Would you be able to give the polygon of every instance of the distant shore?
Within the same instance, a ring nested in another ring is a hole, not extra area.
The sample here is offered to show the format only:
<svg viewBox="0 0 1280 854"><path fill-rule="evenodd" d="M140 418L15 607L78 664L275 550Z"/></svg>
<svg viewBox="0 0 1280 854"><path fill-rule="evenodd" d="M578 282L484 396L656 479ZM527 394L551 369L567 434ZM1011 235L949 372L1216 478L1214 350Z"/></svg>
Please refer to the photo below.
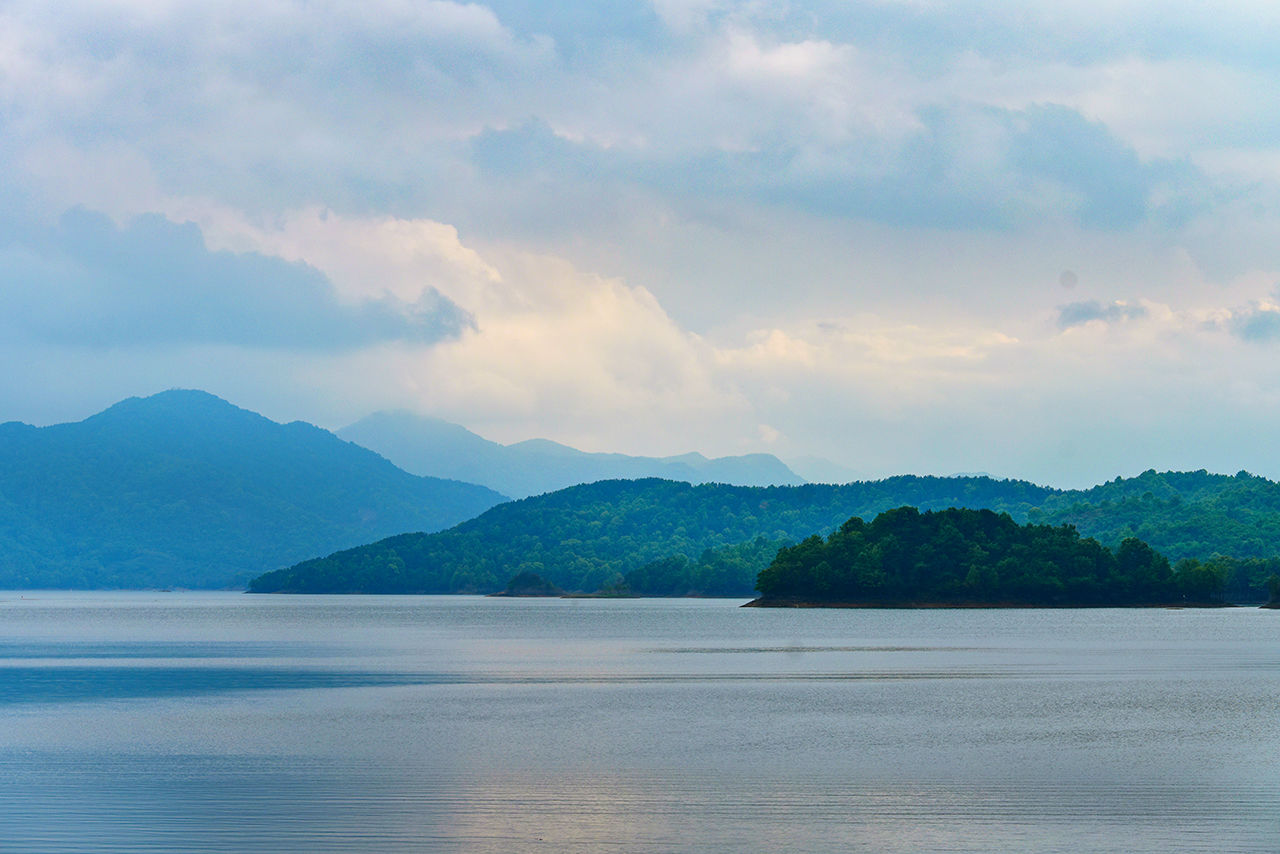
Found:
<svg viewBox="0 0 1280 854"><path fill-rule="evenodd" d="M1243 607L1236 603L1175 603L1131 604L1054 604L1007 601L985 602L873 601L823 601L780 599L773 600L758 598L742 605L741 607L780 608L891 609L1089 609L1112 608L1175 609L1194 608L1222 608Z"/></svg>

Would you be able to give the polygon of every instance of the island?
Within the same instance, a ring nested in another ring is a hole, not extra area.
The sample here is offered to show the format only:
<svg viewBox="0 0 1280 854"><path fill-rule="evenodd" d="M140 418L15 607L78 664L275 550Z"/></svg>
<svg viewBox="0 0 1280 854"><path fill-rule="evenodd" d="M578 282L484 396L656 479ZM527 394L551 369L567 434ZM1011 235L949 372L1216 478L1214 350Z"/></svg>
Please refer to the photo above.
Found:
<svg viewBox="0 0 1280 854"><path fill-rule="evenodd" d="M746 605L750 607L1072 607L1139 606L1222 606L1221 579L1211 566L1197 561L1181 561L1176 569L1148 544L1133 536L1122 541L1114 553L1092 538L1082 537L1072 525L1017 524L1007 513L959 508L923 512L906 505L880 514L868 523L855 515L824 540L818 534L781 550L757 579L760 597Z"/></svg>

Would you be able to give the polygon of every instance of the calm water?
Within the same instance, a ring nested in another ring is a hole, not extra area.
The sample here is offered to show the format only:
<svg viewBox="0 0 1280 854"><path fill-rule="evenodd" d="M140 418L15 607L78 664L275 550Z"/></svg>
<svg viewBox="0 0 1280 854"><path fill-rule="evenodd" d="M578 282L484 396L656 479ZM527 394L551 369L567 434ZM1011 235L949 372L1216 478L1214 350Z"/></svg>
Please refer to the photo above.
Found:
<svg viewBox="0 0 1280 854"><path fill-rule="evenodd" d="M461 597L255 597L233 594L1 593L0 598L0 852L314 852L747 852L754 851L989 852L1280 852L1280 613L1248 609L1201 611L803 611L740 609L725 601L514 600Z"/></svg>

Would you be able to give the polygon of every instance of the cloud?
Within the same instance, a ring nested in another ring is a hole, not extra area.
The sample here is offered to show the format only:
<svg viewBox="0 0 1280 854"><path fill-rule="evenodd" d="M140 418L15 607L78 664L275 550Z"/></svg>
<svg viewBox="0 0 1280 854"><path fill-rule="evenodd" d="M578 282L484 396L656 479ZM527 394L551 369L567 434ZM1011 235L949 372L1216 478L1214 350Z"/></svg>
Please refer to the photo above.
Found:
<svg viewBox="0 0 1280 854"><path fill-rule="evenodd" d="M1058 328L1064 330L1096 321L1112 323L1140 319L1146 317L1148 313L1146 307L1117 301L1105 305L1095 300L1070 303L1059 307L1057 324Z"/></svg>
<svg viewBox="0 0 1280 854"><path fill-rule="evenodd" d="M200 344L225 344L253 347L341 350L393 339L426 343L457 335L471 322L467 315L433 289L424 288L411 303L385 297L342 303L328 279L313 267L256 253L210 252L197 225L175 223L157 215L142 216L120 229L102 214L77 209L65 215L56 228L0 246L0 306L9 326L37 340L77 347L148 347Z"/></svg>
<svg viewBox="0 0 1280 854"><path fill-rule="evenodd" d="M760 128L761 138L741 137L733 143L677 154L624 145L604 146L570 138L541 121L484 133L470 142L474 164L491 178L545 191L544 199L563 200L568 186L592 184L616 188L638 183L670 198L689 200L719 197L734 201L798 207L821 216L854 217L908 228L1013 229L1047 219L1102 229L1132 228L1154 214L1169 215L1170 195L1180 204L1199 193L1203 181L1194 168L1160 161L1146 162L1102 126L1067 108L1035 106L1016 111L955 105L921 112L916 129L900 133L892 146L877 141L864 130L849 133L848 139L819 150L809 136L782 143L776 128ZM748 132L751 125L743 124L734 133Z"/></svg>
<svg viewBox="0 0 1280 854"><path fill-rule="evenodd" d="M476 328L416 356L414 371L421 378L420 393L433 406L448 406L454 411L515 415L549 421L597 449L607 448L610 436L645 445L664 444L671 441L654 428L666 418L671 426L708 414L740 410L743 404L731 387L716 381L710 346L674 323L649 292L615 280L581 273L559 259L512 253L499 263L504 275L484 310L478 311Z"/></svg>
<svg viewBox="0 0 1280 854"><path fill-rule="evenodd" d="M176 346L163 360L115 349L77 360L74 349L46 344L21 370L59 389L69 376L91 377L118 396L176 385L184 379L286 420L303 412L329 426L338 426L377 408L410 406L463 423L504 442L543 435L590 449L655 453L772 451L781 455L815 453L858 466L866 475L981 470L1057 483L1083 484L1127 471L1124 465L1247 467L1263 470L1264 449L1248 438L1217 446L1225 421L1164 434L1188 394L1235 414L1229 430L1253 429L1280 410L1265 389L1280 377L1260 349L1206 327L1207 309L1173 310L1161 304L1084 301L1058 310L1088 334L1052 335L1040 318L912 317L829 311L793 321L777 318L741 333L692 334L673 319L650 291L621 279L584 272L565 259L492 244L479 248L444 223L379 216L359 218L302 208L267 224L234 218L232 211L210 211L204 229L218 245L238 244L240 251L205 254L264 259L330 283L337 304L394 293L411 300L417 283L439 278L447 295L475 318L455 336L436 340L400 336L340 349L294 348L277 355L232 344ZM94 215L86 215L128 251L139 247ZM149 387L130 387L122 377L147 378ZM1044 287L1051 296L1061 293L1050 274ZM307 389L323 389L321 400L308 402Z"/></svg>
<svg viewBox="0 0 1280 854"><path fill-rule="evenodd" d="M1109 110L1108 77L1082 75L1073 91L1049 91L1034 75L1036 60L976 74L966 52L939 64L926 25L954 14L888 6L868 14L896 38L918 40L895 51L845 23L838 8L820 3L809 16L777 4L669 2L607 22L605 13L577 3L539 17L516 3L310 4L286 0L278 3L90 5L54 15L41 3L14 3L0 14L0 94L15 167L64 204L86 204L85 193L100 210L112 195L148 195L134 206L154 210L156 196L201 196L267 213L318 204L352 214L380 210L456 223L494 221L493 210L472 210L489 197L498 209L518 184L551 187L551 196L508 215L541 222L547 214L583 218L580 187L640 186L686 205L711 194L737 202L803 207L821 215L855 216L908 227L1013 227L1032 218L1074 218L1091 227L1126 227L1146 217L1157 184L1170 196L1196 189L1195 172L1144 159L1095 112L1114 122L1134 112L1132 98ZM562 51L576 21L590 48ZM659 16L673 26L673 44L654 37ZM1007 78L1022 80L1018 98L1001 86ZM994 14L1009 29L1018 21Z"/></svg>
<svg viewBox="0 0 1280 854"><path fill-rule="evenodd" d="M720 349L724 370L751 403L756 421L774 426L783 435L778 453L810 452L836 459L870 476L979 470L1062 485L1087 485L1150 465L1160 468L1188 468L1198 460L1214 470L1228 470L1248 460L1277 471L1280 459L1267 443L1266 422L1280 415L1280 395L1270 385L1280 381L1280 368L1263 350L1218 333L1203 320L1215 310L1148 305L1144 323L1094 323L1085 334L1058 336L1026 322L1019 328L994 329L960 321L906 325L871 316L830 318L818 324L761 330L740 345ZM1196 419L1187 409L1187 403L1233 414L1231 422ZM1108 316L1107 306L1097 305L1090 313Z"/></svg>
<svg viewBox="0 0 1280 854"><path fill-rule="evenodd" d="M1018 111L966 104L922 109L920 130L904 138L900 150L890 150L875 167L863 162L863 146L854 143L845 150L833 150L821 168L810 171L801 158L791 155L759 172L778 177L764 185L778 198L798 200L821 211L874 219L906 227L987 228L1012 229L1034 220L1075 221L1087 227L1126 228L1148 217L1150 197L1159 180L1195 185L1194 170L1176 170L1162 162L1146 163L1104 127L1065 107L1033 106Z"/></svg>
<svg viewBox="0 0 1280 854"><path fill-rule="evenodd" d="M212 248L272 256L319 270L331 283L340 302L354 303L371 301L412 304L442 297L470 312L481 308L491 284L501 279L501 273L478 252L462 242L455 226L427 219L408 219L385 215L359 217L342 215L325 208L313 207L285 212L266 223L246 218L233 209L176 199L171 203L170 218L198 223Z"/></svg>
<svg viewBox="0 0 1280 854"><path fill-rule="evenodd" d="M209 209L199 216L211 241L240 250L212 254L269 261L275 268L294 269L328 284L341 307L418 305L425 297L444 302L465 319L443 335L404 334L364 338L345 348L318 348L308 362L293 361L295 383L304 387L340 387L348 420L378 408L411 406L472 425L538 421L554 426L557 436L592 448L609 449L611 437L669 451L656 420L682 421L698 413L743 412L742 398L714 376L714 348L676 323L648 290L613 278L583 272L564 259L496 245L482 252L464 243L455 228L443 223L383 216L351 217L314 209L291 211L269 223L254 222L224 209Z"/></svg>
<svg viewBox="0 0 1280 854"><path fill-rule="evenodd" d="M981 3L732 0L411 2L102 0L70 4L15 0L0 5L0 338L7 365L0 403L76 401L198 384L278 417L345 423L375 408L412 405L512 440L542 434L602 450L735 452L820 453L870 472L983 470L1044 478L1110 476L1131 459L1250 468L1273 452L1231 432L1274 417L1280 379L1259 342L1280 336L1271 300L1280 214L1280 122L1274 109L1276 8L1257 3ZM1079 274L1070 295L1058 283L1063 269ZM1200 419L1206 399L1226 417Z"/></svg>
<svg viewBox="0 0 1280 854"><path fill-rule="evenodd" d="M169 194L203 194L259 210L278 201L293 207L314 202L316 193L354 205L395 202L424 181L445 180L456 164L448 146L528 108L523 94L534 90L538 68L554 60L554 47L545 37L516 37L485 5L434 0L418 3L384 0L358 4L288 0L263 4L235 0L207 5L168 2L79 4L56 11L41 3L15 2L0 9L0 121L23 176L57 185L62 161L80 159L131 161L145 165L147 182ZM66 206L82 200L61 198Z"/></svg>
<svg viewBox="0 0 1280 854"><path fill-rule="evenodd" d="M1020 117L1023 127L1014 139L1010 160L1029 174L1052 181L1079 197L1078 215L1085 225L1112 226L1132 225L1145 217L1151 184L1151 168L1144 165L1133 150L1119 141L1100 122L1090 122L1073 110L1057 106L1042 106L1029 109Z"/></svg>

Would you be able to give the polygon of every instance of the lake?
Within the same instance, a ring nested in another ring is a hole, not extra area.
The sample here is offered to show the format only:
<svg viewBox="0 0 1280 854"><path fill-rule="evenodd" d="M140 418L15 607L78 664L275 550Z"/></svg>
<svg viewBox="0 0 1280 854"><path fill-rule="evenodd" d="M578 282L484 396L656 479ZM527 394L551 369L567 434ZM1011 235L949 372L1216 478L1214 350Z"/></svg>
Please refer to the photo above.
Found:
<svg viewBox="0 0 1280 854"><path fill-rule="evenodd" d="M1280 613L1248 608L1204 610L741 610L739 601L250 596L230 593L0 593L0 850L7 852L774 852L1276 852L1280 844Z"/></svg>

